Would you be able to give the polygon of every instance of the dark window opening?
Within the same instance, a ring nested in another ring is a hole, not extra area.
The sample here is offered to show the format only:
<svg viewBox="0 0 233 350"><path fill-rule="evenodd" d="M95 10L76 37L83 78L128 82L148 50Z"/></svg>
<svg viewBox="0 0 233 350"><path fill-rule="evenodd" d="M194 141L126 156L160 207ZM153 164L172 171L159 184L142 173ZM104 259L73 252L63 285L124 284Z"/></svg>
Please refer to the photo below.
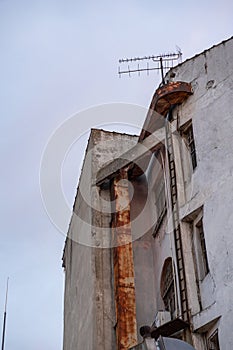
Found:
<svg viewBox="0 0 233 350"><path fill-rule="evenodd" d="M196 151L194 137L192 124L188 124L190 125L182 132L182 136L183 136L188 147L190 153L193 169L193 170L196 168L197 164Z"/></svg>
<svg viewBox="0 0 233 350"><path fill-rule="evenodd" d="M199 235L201 251L202 261L204 276L208 275L209 269L207 254L206 245L205 240L203 226L203 221L202 219L197 223L196 227Z"/></svg>
<svg viewBox="0 0 233 350"><path fill-rule="evenodd" d="M165 185L164 178L162 177L159 185L157 190L155 203L157 211L158 219L159 220L162 216L163 218L164 214L166 207L166 202L165 189Z"/></svg>
<svg viewBox="0 0 233 350"><path fill-rule="evenodd" d="M207 342L208 342L208 350L220 350L218 335L218 330L216 330L209 338Z"/></svg>
<svg viewBox="0 0 233 350"><path fill-rule="evenodd" d="M156 216L156 221L153 233L154 238L155 237L162 223L165 216L167 209L166 204L166 200L165 181L164 176L165 148L161 148L155 155L156 160L154 168L155 172L153 176L153 182L154 180L153 190L155 208L154 206L153 210L155 210Z"/></svg>

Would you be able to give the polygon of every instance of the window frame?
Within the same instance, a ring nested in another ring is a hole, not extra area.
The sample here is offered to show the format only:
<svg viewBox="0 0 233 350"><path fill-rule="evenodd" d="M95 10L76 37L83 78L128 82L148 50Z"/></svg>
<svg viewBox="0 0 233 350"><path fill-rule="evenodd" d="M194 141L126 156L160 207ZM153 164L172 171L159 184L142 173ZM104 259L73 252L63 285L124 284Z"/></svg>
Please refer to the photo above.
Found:
<svg viewBox="0 0 233 350"><path fill-rule="evenodd" d="M201 211L197 217L193 221L193 253L194 255L197 272L198 281L202 282L204 279L208 274L210 272L209 265L207 250L206 246L206 242L203 223L203 211Z"/></svg>
<svg viewBox="0 0 233 350"><path fill-rule="evenodd" d="M220 350L220 347L218 333L218 328L216 329L210 334L209 333L207 337L206 338L207 346L207 350Z"/></svg>
<svg viewBox="0 0 233 350"><path fill-rule="evenodd" d="M164 305L165 311L169 311L171 316L171 319L175 319L177 310L175 288L176 288L175 284L174 267L174 263L172 257L168 257L164 262L161 275L160 284L160 291L161 295ZM170 278L170 280L167 279Z"/></svg>
<svg viewBox="0 0 233 350"><path fill-rule="evenodd" d="M193 171L196 169L197 165L197 156L195 139L194 135L193 126L192 120L187 121L184 125L180 127L180 132L181 136L185 143L189 151L189 155L190 154Z"/></svg>
<svg viewBox="0 0 233 350"><path fill-rule="evenodd" d="M167 213L167 199L166 186L164 172L165 174L165 167L164 169L162 162L163 164L162 158L165 162L166 152L165 154L165 149L166 148L162 147L155 153L154 152L154 156L160 164L160 169L155 182L152 189L154 197L154 204L157 216L157 219L152 234L154 238L155 238Z"/></svg>

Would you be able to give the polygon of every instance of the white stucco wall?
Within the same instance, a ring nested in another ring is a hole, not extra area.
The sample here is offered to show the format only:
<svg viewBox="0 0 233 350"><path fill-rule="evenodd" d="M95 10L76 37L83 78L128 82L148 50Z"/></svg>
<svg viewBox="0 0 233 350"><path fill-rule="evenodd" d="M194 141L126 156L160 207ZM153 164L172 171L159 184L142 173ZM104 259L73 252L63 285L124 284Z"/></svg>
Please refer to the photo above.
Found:
<svg viewBox="0 0 233 350"><path fill-rule="evenodd" d="M233 186L232 178L233 170L233 140L232 136L233 128L233 106L232 102L233 90L233 38L181 64L172 71L175 75L174 80L188 82L192 84L194 92L190 98L175 110L174 116L179 118L180 127L191 118L193 126L197 157L197 167L194 171L191 181L192 189L191 194L186 196L186 202L181 200L180 217L185 220L190 214L203 205L203 224L210 272L200 284L200 288L203 311L194 313L197 307L193 307L193 319L194 330L207 330L204 326L216 318L221 316L218 326L221 350L228 350L233 348L233 337L231 323L233 316L232 308L233 268L233 198L232 194ZM191 233L183 227L183 238ZM190 263L191 255L186 254L186 264ZM188 177L188 171L185 166L184 179Z"/></svg>
<svg viewBox="0 0 233 350"><path fill-rule="evenodd" d="M214 329L218 327L220 346L221 350L229 350L233 348L233 335L231 329L233 291L233 197L232 193L233 187L232 175L233 171L233 106L232 102L233 90L233 39L216 46L174 68L167 76L167 80L182 81L191 83L193 88L193 94L181 105L176 108L173 113L174 119L173 125L175 129L183 126L187 121L192 120L197 157L197 166L193 173L190 162L187 158L188 151L183 149L177 138L173 139L175 152L177 179L178 183L181 226L185 264L187 288L193 333L193 340L196 350L206 350L201 336L207 332L211 333ZM155 237L151 239L152 235L152 230L140 241L146 240L152 244L147 247L146 267L142 267L144 254L143 249L135 248L136 296L138 284L138 295L143 296L138 302L141 311L146 303L146 294L149 300L150 310L145 307L143 318L140 313L139 318L150 324L156 311L164 309L160 287L162 269L165 259L170 256L175 260L174 242L167 225L162 224ZM210 273L199 283L201 308L198 298L193 251L193 227L192 222L202 210L203 214L203 222ZM148 219L145 215L139 219L142 226ZM145 281L143 274L147 273L147 281ZM142 283L147 294L142 292Z"/></svg>

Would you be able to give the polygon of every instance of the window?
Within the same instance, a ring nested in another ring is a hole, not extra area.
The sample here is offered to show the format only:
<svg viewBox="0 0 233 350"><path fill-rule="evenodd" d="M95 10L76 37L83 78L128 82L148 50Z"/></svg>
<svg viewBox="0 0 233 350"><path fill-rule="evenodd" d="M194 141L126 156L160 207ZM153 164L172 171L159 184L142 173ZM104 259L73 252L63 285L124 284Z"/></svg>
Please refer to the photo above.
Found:
<svg viewBox="0 0 233 350"><path fill-rule="evenodd" d="M194 137L192 123L189 121L188 123L184 125L181 129L181 134L189 150L191 158L193 170L195 169L197 165L196 152Z"/></svg>
<svg viewBox="0 0 233 350"><path fill-rule="evenodd" d="M158 183L157 188L155 192L155 202L157 214L158 220L159 223L162 218L163 218L166 208L166 204L165 189L165 185L163 173Z"/></svg>
<svg viewBox="0 0 233 350"><path fill-rule="evenodd" d="M202 213L200 217L200 214L194 222L194 234L193 238L194 250L195 257L197 268L198 280L202 281L209 271L209 267L207 254L206 245L203 226L203 222Z"/></svg>
<svg viewBox="0 0 233 350"><path fill-rule="evenodd" d="M218 335L218 330L216 330L207 340L207 349L210 350L220 350Z"/></svg>
<svg viewBox="0 0 233 350"><path fill-rule="evenodd" d="M153 236L155 237L161 224L162 223L166 213L166 193L165 189L164 168L164 164L165 150L164 148L155 153L154 171L153 176L153 192L155 209L153 206L153 210L155 210L156 216L156 223L154 229Z"/></svg>
<svg viewBox="0 0 233 350"><path fill-rule="evenodd" d="M205 276L208 274L209 270L207 254L206 247L205 239L204 235L203 224L203 220L201 217L201 219L196 225L197 234L198 234L200 242L201 255L203 268L203 276Z"/></svg>
<svg viewBox="0 0 233 350"><path fill-rule="evenodd" d="M164 303L165 309L165 310L171 312L171 316L172 320L175 316L176 307L175 296L175 285L174 280L173 263L172 258L167 258L165 261L162 272L161 279L161 295Z"/></svg>

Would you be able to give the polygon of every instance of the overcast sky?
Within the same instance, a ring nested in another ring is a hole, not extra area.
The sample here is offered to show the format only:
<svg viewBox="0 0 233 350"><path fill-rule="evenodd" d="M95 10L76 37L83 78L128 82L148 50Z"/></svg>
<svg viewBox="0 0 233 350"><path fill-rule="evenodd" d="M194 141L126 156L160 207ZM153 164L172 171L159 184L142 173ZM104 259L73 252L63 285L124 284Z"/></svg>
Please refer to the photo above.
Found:
<svg viewBox="0 0 233 350"><path fill-rule="evenodd" d="M30 0L0 0L0 88L1 132L1 193L0 314L3 318L6 278L10 276L6 341L5 350L62 350L63 296L63 275L61 260L65 237L54 226L47 215L41 199L39 182L40 164L43 152L52 133L69 117L92 106L115 102L129 103L148 107L153 94L160 81L160 76L156 73L131 77L123 76L120 80L117 75L119 58L141 56L164 53L176 50L176 45L182 49L184 60L230 37L233 33L233 2L229 0L215 1L174 1L130 0L126 1ZM72 207L82 159L82 153L85 148L87 134L79 140L78 147L73 147L64 164L63 175L63 187L70 205ZM98 115L93 117L87 130L103 123ZM80 117L80 129L76 131L79 137L84 126L81 112ZM109 123L118 121L110 118ZM124 128L121 122L118 129Z"/></svg>

